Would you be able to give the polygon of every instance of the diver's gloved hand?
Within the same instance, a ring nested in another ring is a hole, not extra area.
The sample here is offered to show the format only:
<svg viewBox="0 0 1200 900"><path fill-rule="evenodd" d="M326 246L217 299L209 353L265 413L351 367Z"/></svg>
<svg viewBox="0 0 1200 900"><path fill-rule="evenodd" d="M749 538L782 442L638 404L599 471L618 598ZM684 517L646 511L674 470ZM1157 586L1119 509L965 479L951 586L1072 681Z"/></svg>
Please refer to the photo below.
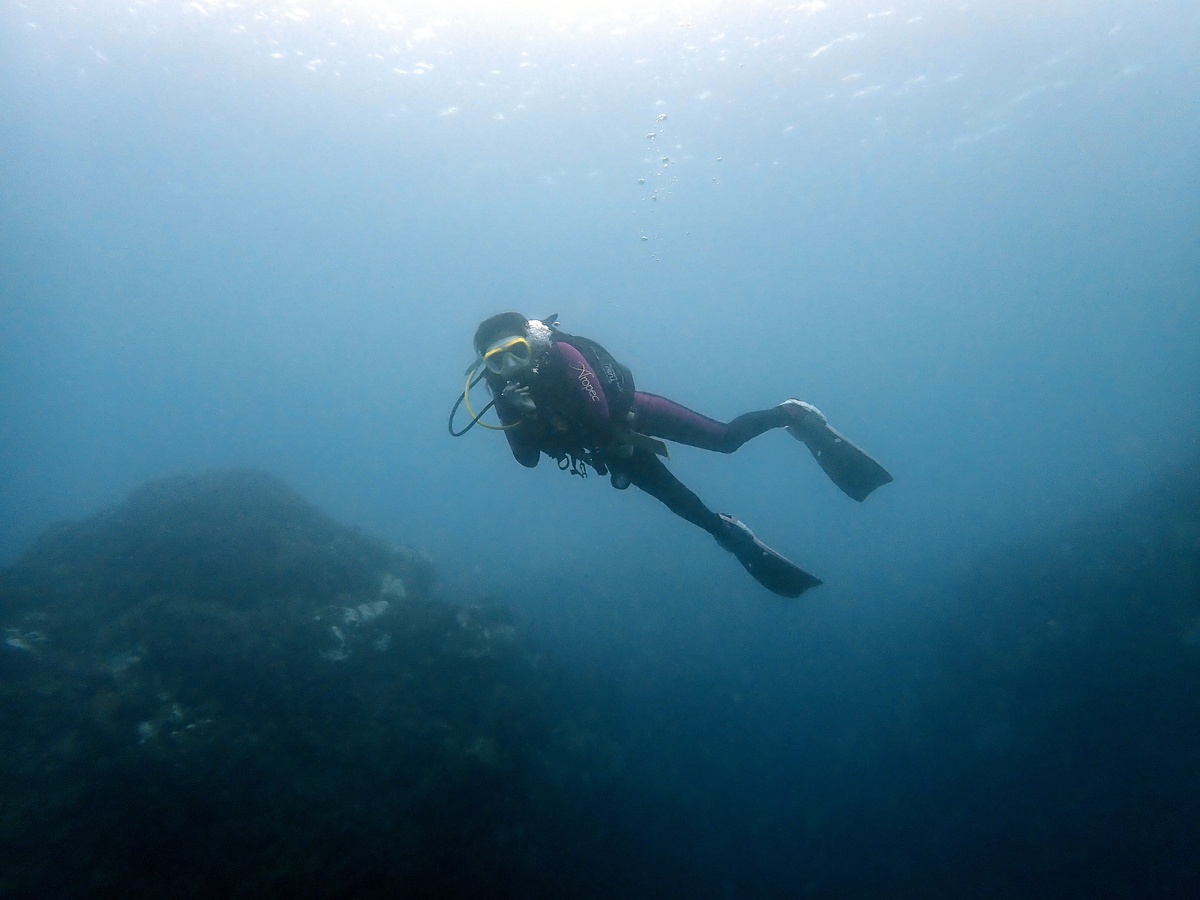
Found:
<svg viewBox="0 0 1200 900"><path fill-rule="evenodd" d="M501 396L508 405L522 416L527 417L535 415L537 411L536 404L530 395L528 386L511 382L501 391Z"/></svg>

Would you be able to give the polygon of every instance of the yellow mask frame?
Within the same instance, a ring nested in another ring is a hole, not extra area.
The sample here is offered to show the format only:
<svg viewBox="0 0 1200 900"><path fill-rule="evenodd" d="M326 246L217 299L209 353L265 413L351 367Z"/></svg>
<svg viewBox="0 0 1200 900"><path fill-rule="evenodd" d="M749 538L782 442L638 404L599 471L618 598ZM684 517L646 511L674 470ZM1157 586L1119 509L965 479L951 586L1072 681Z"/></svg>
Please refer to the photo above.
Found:
<svg viewBox="0 0 1200 900"><path fill-rule="evenodd" d="M503 374L504 367L503 363L504 357L510 354L524 365L528 365L532 361L533 351L529 340L523 336L515 336L498 342L488 348L483 354L481 358L484 365L495 374ZM493 365L495 359L497 364Z"/></svg>

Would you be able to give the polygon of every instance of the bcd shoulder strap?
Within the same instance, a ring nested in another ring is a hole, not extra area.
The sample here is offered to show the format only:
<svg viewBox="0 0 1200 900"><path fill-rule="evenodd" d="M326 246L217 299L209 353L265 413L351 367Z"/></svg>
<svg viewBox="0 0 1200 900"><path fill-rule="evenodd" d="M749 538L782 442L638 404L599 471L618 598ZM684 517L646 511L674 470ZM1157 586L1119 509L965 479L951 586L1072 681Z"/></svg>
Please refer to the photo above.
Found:
<svg viewBox="0 0 1200 900"><path fill-rule="evenodd" d="M592 367L596 373L600 381L611 412L615 415L624 416L632 407L635 390L633 374L630 369L619 362L599 343L588 338L570 335L555 329L553 340L566 343L578 350Z"/></svg>

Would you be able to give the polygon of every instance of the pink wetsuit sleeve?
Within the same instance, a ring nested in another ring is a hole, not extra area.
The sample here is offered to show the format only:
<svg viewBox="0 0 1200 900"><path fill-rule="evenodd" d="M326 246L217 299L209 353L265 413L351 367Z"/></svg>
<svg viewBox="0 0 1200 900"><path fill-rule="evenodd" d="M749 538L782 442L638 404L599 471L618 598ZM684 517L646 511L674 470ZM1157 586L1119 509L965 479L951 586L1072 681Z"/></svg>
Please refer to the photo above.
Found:
<svg viewBox="0 0 1200 900"><path fill-rule="evenodd" d="M610 415L608 403L599 379L594 371L580 352L569 344L560 341L554 345L567 365L574 384L583 402L583 406L594 428L601 429L609 425Z"/></svg>

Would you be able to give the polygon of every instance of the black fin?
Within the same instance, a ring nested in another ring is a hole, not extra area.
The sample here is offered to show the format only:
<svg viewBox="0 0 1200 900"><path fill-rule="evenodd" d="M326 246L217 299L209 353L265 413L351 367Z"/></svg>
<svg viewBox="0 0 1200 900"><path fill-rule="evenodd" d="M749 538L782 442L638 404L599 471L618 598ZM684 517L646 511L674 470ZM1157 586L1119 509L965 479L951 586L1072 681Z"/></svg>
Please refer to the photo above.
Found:
<svg viewBox="0 0 1200 900"><path fill-rule="evenodd" d="M721 518L728 531L720 541L725 548L731 551L750 575L763 586L777 595L790 598L798 597L809 589L821 585L822 581L798 566L759 540L745 525L735 518L722 514Z"/></svg>
<svg viewBox="0 0 1200 900"><path fill-rule="evenodd" d="M806 435L804 442L827 476L846 494L860 503L876 489L893 481L893 476L877 461L826 423L821 428Z"/></svg>

